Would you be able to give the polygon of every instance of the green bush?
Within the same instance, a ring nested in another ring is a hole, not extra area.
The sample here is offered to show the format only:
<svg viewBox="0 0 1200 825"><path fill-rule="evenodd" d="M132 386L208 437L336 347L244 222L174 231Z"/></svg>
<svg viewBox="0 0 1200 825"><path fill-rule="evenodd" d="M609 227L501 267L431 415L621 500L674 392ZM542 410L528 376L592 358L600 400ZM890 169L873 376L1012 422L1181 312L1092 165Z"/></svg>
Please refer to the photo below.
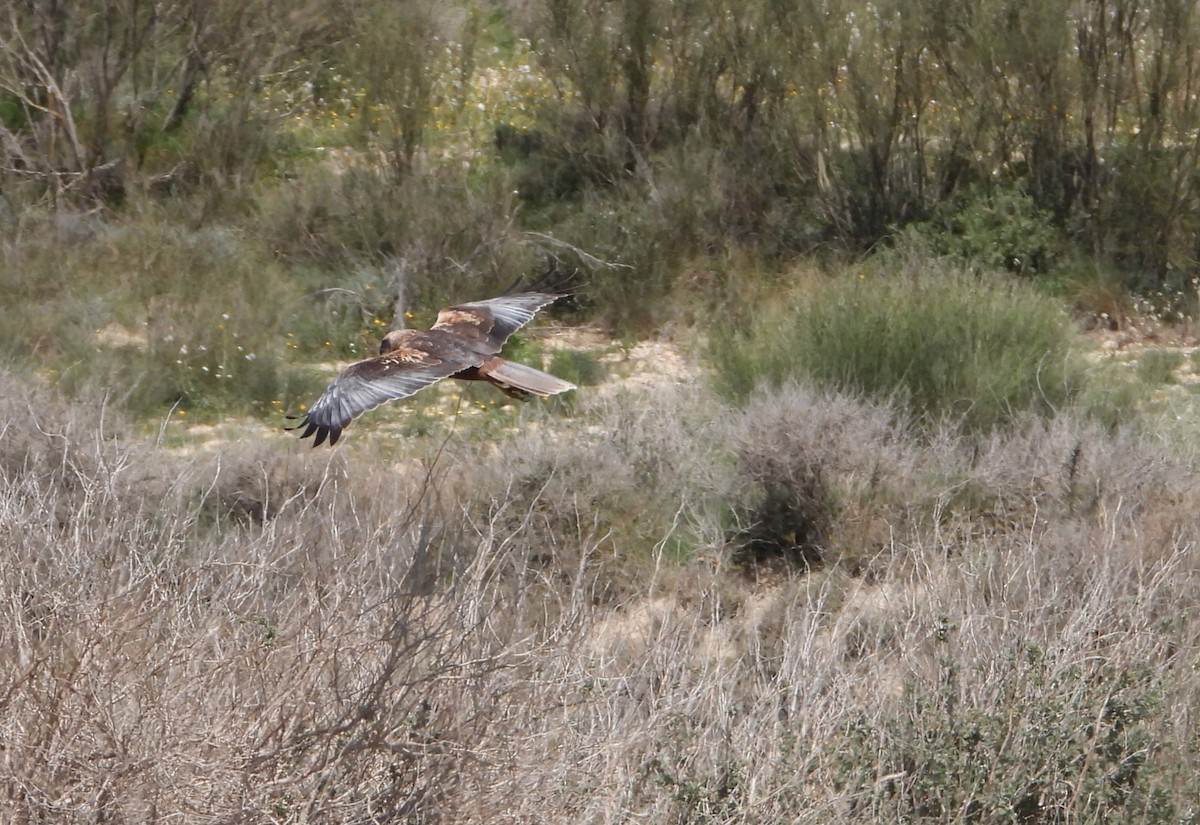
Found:
<svg viewBox="0 0 1200 825"><path fill-rule="evenodd" d="M934 255L949 256L990 269L1004 269L1022 274L1042 274L1050 269L1065 247L1065 241L1060 230L1053 223L1053 216L1038 207L1029 195L1014 189L997 189L993 191L973 187L940 203L928 220L910 225L907 231Z"/></svg>
<svg viewBox="0 0 1200 825"><path fill-rule="evenodd" d="M1071 336L1061 309L1052 301L1016 283L991 276L974 276L951 271L893 276L862 273L823 284L788 310L767 316L744 332L729 330L715 336L709 348L719 390L734 402L744 402L759 383L778 386L791 377L807 377L822 385L879 398L891 398L910 407L917 416L931 422L951 417L970 429L990 429L1029 407L1050 410L1074 396L1080 381L1070 353Z"/></svg>
<svg viewBox="0 0 1200 825"><path fill-rule="evenodd" d="M587 386L599 384L604 380L606 373L605 365L593 354L587 351L570 349L562 349L554 352L550 360L548 371L553 374L578 386Z"/></svg>
<svg viewBox="0 0 1200 825"><path fill-rule="evenodd" d="M1139 378L1146 383L1156 386L1177 383L1176 373L1185 361L1185 355L1181 352L1170 350L1148 350L1140 355L1137 362L1137 370Z"/></svg>

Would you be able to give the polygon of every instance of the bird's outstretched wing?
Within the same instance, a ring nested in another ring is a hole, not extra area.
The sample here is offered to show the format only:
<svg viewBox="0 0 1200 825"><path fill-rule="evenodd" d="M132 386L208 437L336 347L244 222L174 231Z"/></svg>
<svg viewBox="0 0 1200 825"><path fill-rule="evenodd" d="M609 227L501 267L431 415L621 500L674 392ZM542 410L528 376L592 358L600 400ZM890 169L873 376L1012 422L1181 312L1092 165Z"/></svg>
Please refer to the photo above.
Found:
<svg viewBox="0 0 1200 825"><path fill-rule="evenodd" d="M445 331L452 334L464 344L480 355L494 355L499 353L510 336L533 319L538 311L562 297L562 293L538 292L523 292L482 301L460 304L442 309L432 329Z"/></svg>
<svg viewBox="0 0 1200 825"><path fill-rule="evenodd" d="M351 365L334 380L293 429L305 428L301 439L315 434L314 448L328 439L330 444L336 444L344 428L360 415L386 402L411 396L422 389L461 370L464 364L440 358L432 353L412 347L400 347L380 356Z"/></svg>
<svg viewBox="0 0 1200 825"><path fill-rule="evenodd" d="M442 379L458 374L463 377L497 355L511 335L530 321L543 308L567 293L552 287L538 285L530 290L482 301L466 303L442 309L430 331L393 330L384 337L381 356L351 365L334 380L293 429L304 428L301 439L315 435L314 447L326 442L336 444L342 432L356 417L388 401L405 398ZM551 394L562 391L556 383L554 391L534 394Z"/></svg>

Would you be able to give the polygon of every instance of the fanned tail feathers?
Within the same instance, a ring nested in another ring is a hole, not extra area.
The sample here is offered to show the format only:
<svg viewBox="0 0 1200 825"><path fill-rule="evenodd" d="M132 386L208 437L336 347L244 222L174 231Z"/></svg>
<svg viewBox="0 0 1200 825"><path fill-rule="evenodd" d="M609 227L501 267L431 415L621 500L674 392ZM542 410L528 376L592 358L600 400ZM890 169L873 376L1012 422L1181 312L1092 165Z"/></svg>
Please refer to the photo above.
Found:
<svg viewBox="0 0 1200 825"><path fill-rule="evenodd" d="M526 394L542 397L551 396L576 389L574 384L529 366L511 361L497 359L487 366L485 376L507 394L517 397Z"/></svg>

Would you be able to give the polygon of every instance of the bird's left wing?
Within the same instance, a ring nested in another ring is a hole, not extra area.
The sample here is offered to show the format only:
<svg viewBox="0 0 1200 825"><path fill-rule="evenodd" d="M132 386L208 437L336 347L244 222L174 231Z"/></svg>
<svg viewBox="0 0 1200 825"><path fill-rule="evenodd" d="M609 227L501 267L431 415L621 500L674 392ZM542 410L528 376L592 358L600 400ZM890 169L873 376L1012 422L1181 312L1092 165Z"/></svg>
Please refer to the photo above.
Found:
<svg viewBox="0 0 1200 825"><path fill-rule="evenodd" d="M334 380L293 429L305 428L300 438L316 435L314 447L319 446L328 438L331 445L336 444L344 428L360 415L389 401L404 398L462 369L463 364L446 360L423 350L405 346L391 351L384 355L351 365Z"/></svg>
<svg viewBox="0 0 1200 825"><path fill-rule="evenodd" d="M432 329L448 331L483 354L493 355L499 353L504 344L511 335L532 320L539 310L559 299L563 294L543 292L525 292L476 302L466 303L442 309Z"/></svg>

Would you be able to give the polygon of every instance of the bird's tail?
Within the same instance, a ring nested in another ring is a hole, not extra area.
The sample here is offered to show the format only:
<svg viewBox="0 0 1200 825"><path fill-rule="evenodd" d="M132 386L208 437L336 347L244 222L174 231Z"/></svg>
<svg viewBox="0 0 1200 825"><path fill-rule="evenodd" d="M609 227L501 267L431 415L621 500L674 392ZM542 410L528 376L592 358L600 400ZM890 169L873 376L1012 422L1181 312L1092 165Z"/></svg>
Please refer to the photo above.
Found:
<svg viewBox="0 0 1200 825"><path fill-rule="evenodd" d="M489 381L510 396L520 398L530 395L546 397L577 389L574 384L529 366L497 357L492 359L480 371Z"/></svg>

